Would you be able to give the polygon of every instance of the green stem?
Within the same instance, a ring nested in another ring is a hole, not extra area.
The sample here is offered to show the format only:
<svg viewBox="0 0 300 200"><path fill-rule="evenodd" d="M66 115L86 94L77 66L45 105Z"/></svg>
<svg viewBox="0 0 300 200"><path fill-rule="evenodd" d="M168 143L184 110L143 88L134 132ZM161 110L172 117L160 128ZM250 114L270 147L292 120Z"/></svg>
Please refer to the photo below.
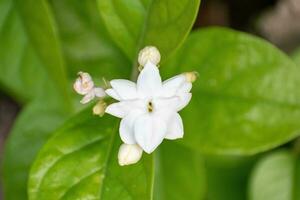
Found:
<svg viewBox="0 0 300 200"><path fill-rule="evenodd" d="M133 81L136 81L137 80L138 72L138 66L136 62L135 64L134 62L133 67L131 74L131 78L129 78Z"/></svg>

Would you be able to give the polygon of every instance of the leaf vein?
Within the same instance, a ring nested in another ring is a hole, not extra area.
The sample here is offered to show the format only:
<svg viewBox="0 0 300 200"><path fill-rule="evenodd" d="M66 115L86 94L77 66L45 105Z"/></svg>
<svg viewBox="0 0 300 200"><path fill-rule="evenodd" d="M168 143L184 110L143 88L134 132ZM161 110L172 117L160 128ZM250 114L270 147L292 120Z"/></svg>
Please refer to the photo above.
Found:
<svg viewBox="0 0 300 200"><path fill-rule="evenodd" d="M69 156L87 147L95 144L103 139L104 139L108 136L104 137L100 136L102 137L98 137L94 140L93 141L83 145L84 146L80 146L80 147L73 150L65 154L63 154L49 166L46 170L44 174L40 180L36 188L36 191L39 191L42 184L44 180L44 179L47 175L51 169L52 168L59 162L64 159L65 159L66 156Z"/></svg>
<svg viewBox="0 0 300 200"><path fill-rule="evenodd" d="M96 170L95 170L83 177L78 181L70 186L61 196L60 198L59 196L59 199L63 199L68 193L72 189L78 185L85 179L86 179L99 172L104 168L102 167L98 167L100 168L96 168Z"/></svg>
<svg viewBox="0 0 300 200"><path fill-rule="evenodd" d="M110 155L112 151L113 145L115 140L115 136L117 132L118 124L118 122L117 122L115 127L113 131L112 130L113 134L111 138L111 141L110 142L108 151L106 161L103 168L104 168L104 173L103 171L104 177L102 183L100 187L100 192L99 196L101 200L102 199L103 193L103 186L105 182L106 178L107 168L107 166L111 158L110 158L111 156Z"/></svg>

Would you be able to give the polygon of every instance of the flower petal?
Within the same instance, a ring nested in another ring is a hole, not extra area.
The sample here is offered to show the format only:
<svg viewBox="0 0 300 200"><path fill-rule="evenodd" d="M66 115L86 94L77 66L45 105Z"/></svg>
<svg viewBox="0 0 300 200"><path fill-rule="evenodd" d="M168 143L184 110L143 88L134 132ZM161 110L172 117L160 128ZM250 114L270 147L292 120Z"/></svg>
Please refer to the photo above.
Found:
<svg viewBox="0 0 300 200"><path fill-rule="evenodd" d="M118 95L114 89L107 89L106 91L105 89L106 94L115 99L119 101L121 100L121 97Z"/></svg>
<svg viewBox="0 0 300 200"><path fill-rule="evenodd" d="M156 98L152 100L153 104L154 111L159 111L160 113L165 112L167 110L175 112L182 103L181 100L179 96L173 96L175 97L163 98Z"/></svg>
<svg viewBox="0 0 300 200"><path fill-rule="evenodd" d="M184 75L182 74L175 76L163 82L163 91L164 91L162 95L165 97L171 97L175 95L176 95L177 92L186 81L186 79Z"/></svg>
<svg viewBox="0 0 300 200"><path fill-rule="evenodd" d="M144 97L149 97L157 96L162 89L162 83L158 68L158 67L153 64L150 62L148 62L140 73L137 80L137 89L139 94Z"/></svg>
<svg viewBox="0 0 300 200"><path fill-rule="evenodd" d="M140 111L136 110L131 112L121 120L119 131L121 139L124 143L129 144L134 144L136 143L134 135L134 124L137 118L138 117L142 114L144 114Z"/></svg>
<svg viewBox="0 0 300 200"><path fill-rule="evenodd" d="M158 115L150 114L145 114L139 117L138 117L135 123L134 130L135 139L142 149L149 154L153 152L156 148L163 140L166 134L167 127L165 121L161 119Z"/></svg>
<svg viewBox="0 0 300 200"><path fill-rule="evenodd" d="M181 118L179 114L177 113L176 113L172 115L168 122L167 127L167 133L165 137L167 139L173 140L175 139L182 138L184 134L183 127L183 123Z"/></svg>
<svg viewBox="0 0 300 200"><path fill-rule="evenodd" d="M184 93L189 93L191 91L192 87L192 83L188 82L184 82L177 91L177 95L180 95Z"/></svg>
<svg viewBox="0 0 300 200"><path fill-rule="evenodd" d="M96 87L92 90L94 90L94 93L96 97L105 97L106 95L106 94L103 88L97 87Z"/></svg>
<svg viewBox="0 0 300 200"><path fill-rule="evenodd" d="M130 112L135 110L146 111L146 109L142 106L146 106L145 105L144 101L140 100L133 100L131 101L123 101L111 104L108 106L107 107L105 111L107 113L120 118L123 118L130 113Z"/></svg>
<svg viewBox="0 0 300 200"><path fill-rule="evenodd" d="M115 103L108 105L105 111L105 112L112 115L116 117L123 118L128 114L130 110L130 106L128 106L122 102L117 102L119 103Z"/></svg>
<svg viewBox="0 0 300 200"><path fill-rule="evenodd" d="M136 99L137 97L137 93L136 84L133 82L128 80L122 79L116 79L111 81L110 82L110 83L112 87L115 91L120 97L123 100L129 100Z"/></svg>
<svg viewBox="0 0 300 200"><path fill-rule="evenodd" d="M91 77L88 73L83 72L79 72L78 74L79 76L76 80L73 86L74 90L79 94L84 95L88 94L93 88L94 86L94 84Z"/></svg>
<svg viewBox="0 0 300 200"><path fill-rule="evenodd" d="M94 91L92 90L84 96L80 102L80 103L85 104L89 102L94 99L95 95Z"/></svg>
<svg viewBox="0 0 300 200"><path fill-rule="evenodd" d="M180 102L177 107L176 111L179 111L183 109L190 101L192 97L192 94L190 93L186 93L182 94L179 96Z"/></svg>

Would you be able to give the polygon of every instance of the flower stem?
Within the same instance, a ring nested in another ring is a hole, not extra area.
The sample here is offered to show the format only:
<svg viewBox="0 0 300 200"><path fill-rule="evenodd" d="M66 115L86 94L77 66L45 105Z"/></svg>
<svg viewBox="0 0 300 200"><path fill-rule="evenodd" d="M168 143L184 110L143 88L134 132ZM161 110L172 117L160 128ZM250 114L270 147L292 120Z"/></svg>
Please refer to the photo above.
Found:
<svg viewBox="0 0 300 200"><path fill-rule="evenodd" d="M133 64L133 68L131 74L131 78L129 78L133 81L136 81L137 80L138 72L138 65L136 62Z"/></svg>

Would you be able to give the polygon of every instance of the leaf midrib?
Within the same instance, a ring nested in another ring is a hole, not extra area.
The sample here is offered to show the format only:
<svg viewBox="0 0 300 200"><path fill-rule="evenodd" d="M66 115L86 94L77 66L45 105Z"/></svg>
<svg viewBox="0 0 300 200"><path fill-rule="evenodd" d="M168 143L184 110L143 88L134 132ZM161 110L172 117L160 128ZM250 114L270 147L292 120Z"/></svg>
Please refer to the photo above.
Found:
<svg viewBox="0 0 300 200"><path fill-rule="evenodd" d="M139 52L144 40L146 34L146 30L149 22L150 12L150 10L154 1L155 0L151 0L147 8L145 8L146 11L145 20L138 38L138 42L135 51L135 56L133 61L132 62L132 67L131 80L136 80L136 79L138 75L138 69L137 62L134 61L138 59L138 56Z"/></svg>
<svg viewBox="0 0 300 200"><path fill-rule="evenodd" d="M115 137L117 133L118 127L118 123L120 122L116 122L116 124L112 132L112 136L109 144L109 147L106 160L103 166L103 173L104 177L102 181L102 184L100 186L100 191L99 196L101 200L103 196L103 190L105 182L107 175L107 168L109 161L110 163L112 148L113 150L113 146L115 142Z"/></svg>
<svg viewBox="0 0 300 200"><path fill-rule="evenodd" d="M67 197L68 192L72 190L70 189L72 189L78 185L84 180L90 177L99 172L104 168L102 167L98 167L100 168L96 168L96 170L95 170L91 173L90 173L87 175L83 177L77 182L70 186L61 196L60 198L59 196L59 199L63 199L66 195Z"/></svg>
<svg viewBox="0 0 300 200"><path fill-rule="evenodd" d="M63 154L56 160L50 165L43 175L36 188L35 191L39 191L41 186L42 185L44 180L45 180L45 178L51 169L52 168L60 161L64 159L67 156L69 156L89 146L93 145L106 138L107 137L100 136L102 137L98 137L94 140L92 140L92 142L87 143L77 148L76 148L69 152L65 154Z"/></svg>
<svg viewBox="0 0 300 200"><path fill-rule="evenodd" d="M44 66L45 71L48 72L48 78L53 82L56 87L58 92L60 92L63 97L64 97L64 101L61 102L66 113L71 113L73 112L73 108L71 103L71 99L67 91L67 87L68 89L66 70L64 57L62 54L62 47L60 39L58 35L55 35L55 40L58 46L59 55L61 60L62 61L59 61L62 67L62 70L61 70L63 78L60 82L63 85L59 85L55 79L51 71L40 54L38 52L38 48L37 50L36 45L33 45L33 48L39 60ZM20 6L17 6L15 2L14 1L14 6L18 9L16 9L19 16L20 16L20 20L22 24L27 40L32 43L32 39L29 32L25 21L24 18L25 17L21 10ZM54 22L54 17L52 15L51 10L48 4L45 0L41 0L43 1L41 2L44 6L46 13L47 17L51 20L53 20L51 23ZM51 29L56 28L56 23L52 24Z"/></svg>

